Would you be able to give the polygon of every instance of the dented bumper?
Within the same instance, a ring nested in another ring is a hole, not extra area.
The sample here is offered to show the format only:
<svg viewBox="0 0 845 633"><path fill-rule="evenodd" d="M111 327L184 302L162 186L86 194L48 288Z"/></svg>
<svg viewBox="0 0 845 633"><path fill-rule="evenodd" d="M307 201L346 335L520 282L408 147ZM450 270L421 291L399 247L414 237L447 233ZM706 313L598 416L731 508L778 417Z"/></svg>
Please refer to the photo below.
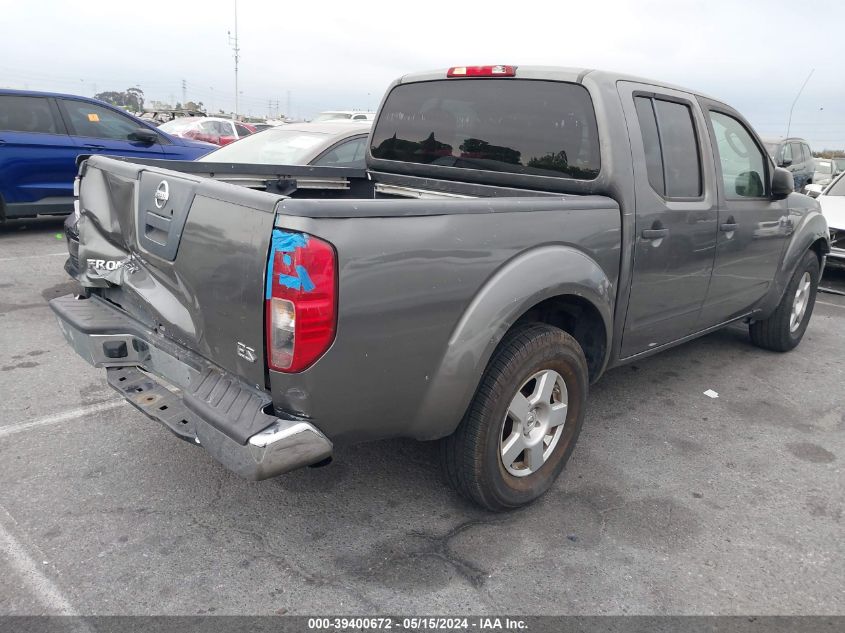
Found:
<svg viewBox="0 0 845 633"><path fill-rule="evenodd" d="M217 461L246 479L261 480L324 460L332 454L332 442L308 420L274 415L269 394L244 382L189 350L153 331L115 307L96 297L81 300L67 295L50 301L66 339L85 360L94 366L106 368L109 384L131 404L151 418L163 424L181 438L204 447Z"/></svg>

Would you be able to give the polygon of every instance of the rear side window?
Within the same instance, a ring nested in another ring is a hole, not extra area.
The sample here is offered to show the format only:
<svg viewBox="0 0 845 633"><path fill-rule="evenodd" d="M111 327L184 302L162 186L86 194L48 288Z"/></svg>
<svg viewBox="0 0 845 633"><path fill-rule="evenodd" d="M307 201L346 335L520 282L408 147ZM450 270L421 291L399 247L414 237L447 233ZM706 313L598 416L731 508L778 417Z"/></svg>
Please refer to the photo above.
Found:
<svg viewBox="0 0 845 633"><path fill-rule="evenodd" d="M792 159L794 163L800 163L805 161L806 159L803 155L802 147L800 143L790 143L792 154Z"/></svg>
<svg viewBox="0 0 845 633"><path fill-rule="evenodd" d="M69 124L77 136L118 140L129 140L136 130L143 125L127 115L122 115L110 109L87 102L64 99L61 102Z"/></svg>
<svg viewBox="0 0 845 633"><path fill-rule="evenodd" d="M339 144L312 162L313 165L324 166L351 167L359 167L363 168L365 165L365 159L364 155L367 137L359 137Z"/></svg>
<svg viewBox="0 0 845 633"><path fill-rule="evenodd" d="M250 129L242 125L234 124L240 138L250 135L252 132Z"/></svg>
<svg viewBox="0 0 845 633"><path fill-rule="evenodd" d="M652 187L665 198L693 198L700 197L702 192L700 154L690 107L677 102L649 97L635 97L635 104L642 135L649 181Z"/></svg>
<svg viewBox="0 0 845 633"><path fill-rule="evenodd" d="M61 133L52 113L48 99L39 97L0 95L0 130L8 131L56 134Z"/></svg>
<svg viewBox="0 0 845 633"><path fill-rule="evenodd" d="M388 95L372 137L371 153L373 158L440 166L588 180L596 178L601 168L597 126L591 98L584 86L568 83L518 79L450 79L399 85Z"/></svg>

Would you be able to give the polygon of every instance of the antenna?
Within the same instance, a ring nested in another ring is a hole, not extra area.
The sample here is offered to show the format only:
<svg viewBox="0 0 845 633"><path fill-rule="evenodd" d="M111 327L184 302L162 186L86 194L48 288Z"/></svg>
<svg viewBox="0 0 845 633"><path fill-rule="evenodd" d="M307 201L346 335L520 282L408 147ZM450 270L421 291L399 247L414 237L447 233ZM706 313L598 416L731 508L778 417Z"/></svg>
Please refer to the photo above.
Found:
<svg viewBox="0 0 845 633"><path fill-rule="evenodd" d="M238 40L237 11L237 0L234 0L235 19L234 28L234 37L230 31L227 32L229 44L233 51L234 55L234 67L235 89L235 107L232 118L236 120L238 116L239 105L238 101L239 97L238 86L238 76L239 54L240 50Z"/></svg>
<svg viewBox="0 0 845 633"><path fill-rule="evenodd" d="M794 108L798 100L810 78L814 72L814 67L810 72L805 80L802 85L791 106L789 114L787 131L786 138L789 138L789 135L791 127L791 121Z"/></svg>

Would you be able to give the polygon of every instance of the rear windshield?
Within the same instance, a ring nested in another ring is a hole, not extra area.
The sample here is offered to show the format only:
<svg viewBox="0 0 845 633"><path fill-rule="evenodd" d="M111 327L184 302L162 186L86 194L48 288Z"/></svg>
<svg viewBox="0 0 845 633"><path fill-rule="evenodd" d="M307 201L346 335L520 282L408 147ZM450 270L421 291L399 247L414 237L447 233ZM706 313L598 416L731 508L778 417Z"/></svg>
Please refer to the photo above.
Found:
<svg viewBox="0 0 845 633"><path fill-rule="evenodd" d="M198 123L198 119L183 117L178 117L160 125L158 129L170 134L178 134L186 130L194 127Z"/></svg>
<svg viewBox="0 0 845 633"><path fill-rule="evenodd" d="M451 167L590 180L598 175L601 166L597 127L592 101L587 90L578 84L520 79L457 79L397 85L388 96L373 132L371 150L372 158Z"/></svg>
<svg viewBox="0 0 845 633"><path fill-rule="evenodd" d="M223 162L278 165L293 164L302 164L319 150L321 145L326 146L333 137L329 135L282 128L267 129L259 134L254 134L205 155L200 160L204 162Z"/></svg>

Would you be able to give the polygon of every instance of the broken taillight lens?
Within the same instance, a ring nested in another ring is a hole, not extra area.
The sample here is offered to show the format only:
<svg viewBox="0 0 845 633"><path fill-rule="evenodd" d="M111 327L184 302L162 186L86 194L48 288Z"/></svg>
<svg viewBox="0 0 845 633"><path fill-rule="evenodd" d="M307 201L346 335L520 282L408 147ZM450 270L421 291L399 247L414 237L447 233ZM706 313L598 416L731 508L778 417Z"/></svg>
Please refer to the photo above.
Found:
<svg viewBox="0 0 845 633"><path fill-rule="evenodd" d="M291 373L302 371L311 365L330 347L335 335L337 310L336 257L333 247L327 242L306 234L274 229L268 264L265 295L266 315L266 342L268 367L272 370Z"/></svg>

